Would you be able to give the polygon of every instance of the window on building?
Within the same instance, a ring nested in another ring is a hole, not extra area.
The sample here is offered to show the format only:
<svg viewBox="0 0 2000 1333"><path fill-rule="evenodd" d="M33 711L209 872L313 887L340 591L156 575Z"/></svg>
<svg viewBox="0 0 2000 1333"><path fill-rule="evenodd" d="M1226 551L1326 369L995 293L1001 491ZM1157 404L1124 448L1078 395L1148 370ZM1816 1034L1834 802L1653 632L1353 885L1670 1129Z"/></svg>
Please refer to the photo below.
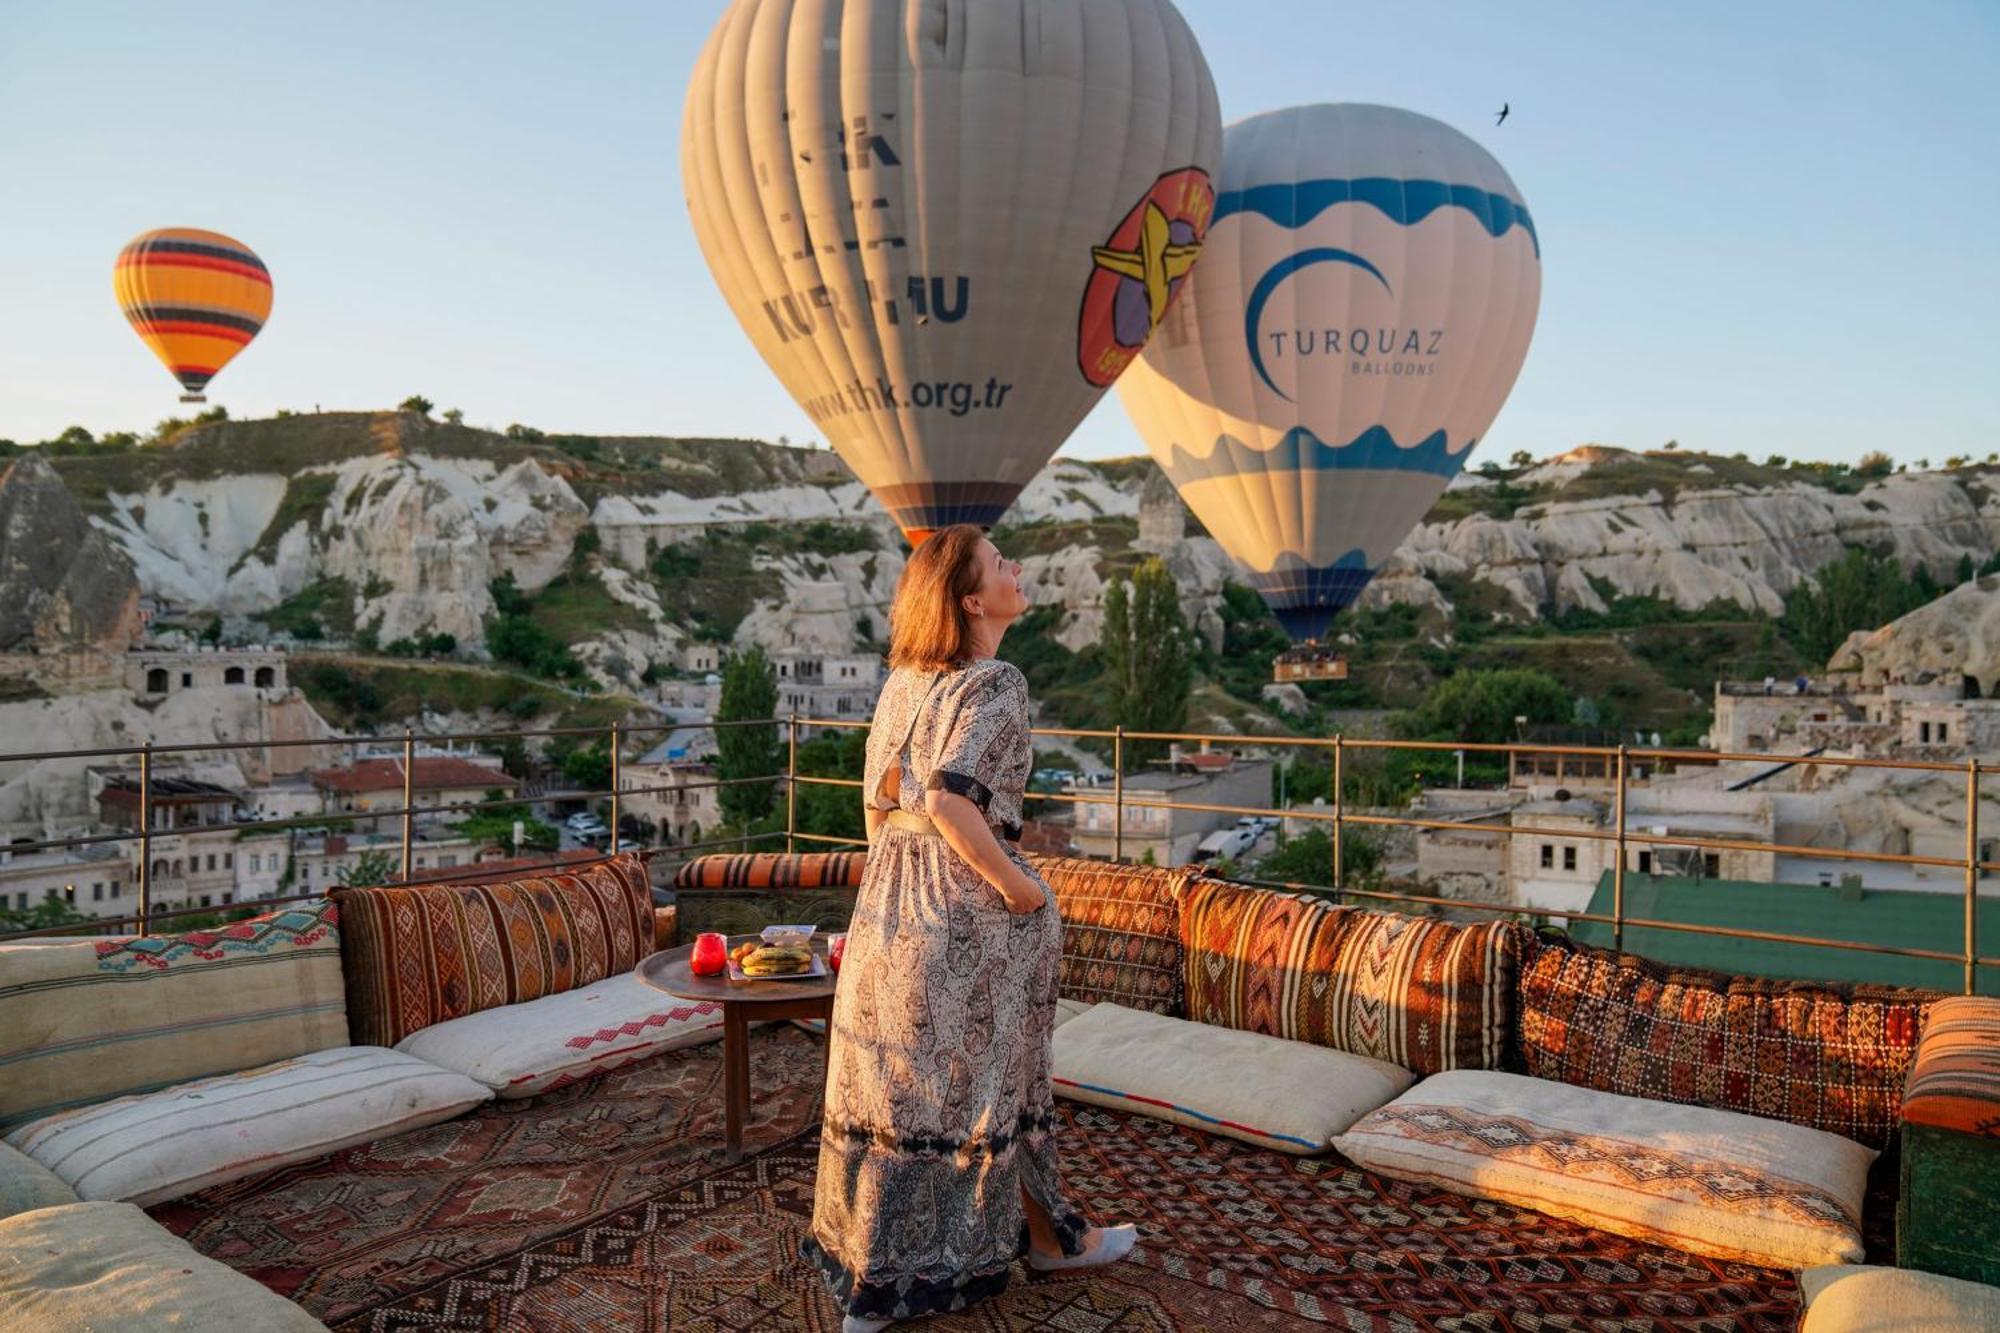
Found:
<svg viewBox="0 0 2000 1333"><path fill-rule="evenodd" d="M1652 874L1652 849L1640 849L1637 854L1637 868L1641 874Z"/></svg>
<svg viewBox="0 0 2000 1333"><path fill-rule="evenodd" d="M233 852L226 852L222 854L223 869L233 869Z"/></svg>
<svg viewBox="0 0 2000 1333"><path fill-rule="evenodd" d="M224 684L229 685L241 685L245 683L245 677L243 668L239 666L233 666L225 669Z"/></svg>
<svg viewBox="0 0 2000 1333"><path fill-rule="evenodd" d="M1936 725L1936 739L1938 743L1943 744L1947 742L1948 738L1947 731L1948 731L1947 724L1941 722Z"/></svg>
<svg viewBox="0 0 2000 1333"><path fill-rule="evenodd" d="M206 868L210 871L217 870L217 858L215 853L209 853L207 856L207 864Z"/></svg>
<svg viewBox="0 0 2000 1333"><path fill-rule="evenodd" d="M249 869L252 874L260 873L262 869L261 859L261 854L253 853L250 859Z"/></svg>
<svg viewBox="0 0 2000 1333"><path fill-rule="evenodd" d="M15 904L16 910L25 911L28 909L28 894L25 892L18 892L15 896Z"/></svg>
<svg viewBox="0 0 2000 1333"><path fill-rule="evenodd" d="M222 895L222 899L225 906L234 902L234 896L233 892L229 892Z"/></svg>
<svg viewBox="0 0 2000 1333"><path fill-rule="evenodd" d="M146 688L148 693L165 693L169 687L169 673L163 668L154 668L148 671Z"/></svg>
<svg viewBox="0 0 2000 1333"><path fill-rule="evenodd" d="M1930 735L1931 728L1929 722L1919 722L1919 735L1920 743L1928 744L1931 738Z"/></svg>
<svg viewBox="0 0 2000 1333"><path fill-rule="evenodd" d="M114 900L119 899L122 895L122 882L115 880L110 883L110 897Z"/></svg>
<svg viewBox="0 0 2000 1333"><path fill-rule="evenodd" d="M1550 844L1543 844L1540 848L1540 864L1542 868L1554 868L1554 847Z"/></svg>
<svg viewBox="0 0 2000 1333"><path fill-rule="evenodd" d="M254 685L259 688L268 688L274 685L275 677L273 668L267 666L256 668L254 675Z"/></svg>
<svg viewBox="0 0 2000 1333"><path fill-rule="evenodd" d="M1573 846L1565 846L1563 850L1563 870L1568 871L1574 871L1577 867L1577 849Z"/></svg>
<svg viewBox="0 0 2000 1333"><path fill-rule="evenodd" d="M443 869L454 868L458 863L457 858L455 854L440 854L438 860L439 868Z"/></svg>
<svg viewBox="0 0 2000 1333"><path fill-rule="evenodd" d="M1720 878L1719 853L1710 852L1703 855L1704 874L1709 878Z"/></svg>
<svg viewBox="0 0 2000 1333"><path fill-rule="evenodd" d="M192 672L183 672L181 676L181 684L183 688L192 688Z"/></svg>
<svg viewBox="0 0 2000 1333"><path fill-rule="evenodd" d="M203 907L208 907L212 905L212 895L206 894L200 895L199 904Z"/></svg>
<svg viewBox="0 0 2000 1333"><path fill-rule="evenodd" d="M103 882L93 882L92 887L92 900L99 902L104 901L104 886Z"/></svg>

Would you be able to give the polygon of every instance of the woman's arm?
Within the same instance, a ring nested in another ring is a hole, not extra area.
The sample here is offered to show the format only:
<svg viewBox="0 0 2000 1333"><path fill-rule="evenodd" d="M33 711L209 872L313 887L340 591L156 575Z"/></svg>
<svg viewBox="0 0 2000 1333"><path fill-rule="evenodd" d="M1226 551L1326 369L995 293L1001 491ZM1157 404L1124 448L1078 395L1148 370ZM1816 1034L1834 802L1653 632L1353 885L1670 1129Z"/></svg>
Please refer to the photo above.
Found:
<svg viewBox="0 0 2000 1333"><path fill-rule="evenodd" d="M939 789L925 792L927 813L949 846L1003 896L1011 913L1027 914L1044 905L1046 897L1040 886L1006 855L978 806L966 797Z"/></svg>

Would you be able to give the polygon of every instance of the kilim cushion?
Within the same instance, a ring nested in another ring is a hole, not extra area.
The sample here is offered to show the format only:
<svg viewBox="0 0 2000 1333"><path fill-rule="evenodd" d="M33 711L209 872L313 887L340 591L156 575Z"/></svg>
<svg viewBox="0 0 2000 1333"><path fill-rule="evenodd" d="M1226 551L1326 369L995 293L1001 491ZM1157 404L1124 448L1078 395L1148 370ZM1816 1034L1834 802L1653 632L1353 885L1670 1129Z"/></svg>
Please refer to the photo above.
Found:
<svg viewBox="0 0 2000 1333"><path fill-rule="evenodd" d="M1059 1096L1187 1125L1284 1152L1306 1154L1326 1151L1338 1133L1412 1084L1409 1071L1385 1062L1254 1033L1227 1029L1101 1002L1058 1026L1053 1043L1053 1085Z"/></svg>
<svg viewBox="0 0 2000 1333"><path fill-rule="evenodd" d="M404 1039L396 1049L443 1068L458 1071L494 1090L503 1100L537 1095L669 1051L722 1038L722 1005L675 998L625 972L564 993L431 1025Z"/></svg>
<svg viewBox="0 0 2000 1333"><path fill-rule="evenodd" d="M430 1024L565 991L632 970L652 949L654 926L648 872L635 854L627 853L562 872L487 883L465 882L336 889L331 896L341 904L350 1027L356 1045L391 1046Z"/></svg>
<svg viewBox="0 0 2000 1333"><path fill-rule="evenodd" d="M38 1333L159 1333L160 1329L206 1333L324 1333L325 1326L298 1305L222 1263L203 1256L130 1203L72 1203L0 1220L0 1328Z"/></svg>
<svg viewBox="0 0 2000 1333"><path fill-rule="evenodd" d="M95 1101L270 1062L347 1043L347 1024L336 908L330 903L290 907L215 930L26 947L0 947L0 1129Z"/></svg>
<svg viewBox="0 0 2000 1333"><path fill-rule="evenodd" d="M812 853L759 853L701 856L682 865L675 876L675 888L714 889L737 888L741 889L855 887L860 885L866 859L866 852L816 852Z"/></svg>
<svg viewBox="0 0 2000 1333"><path fill-rule="evenodd" d="M1029 861L1054 892L1063 928L1063 948L1058 973L1059 994L1086 1002L1108 1002L1175 1016L1185 1016L1185 956L1182 944L1178 898L1195 876L1194 869L1126 866L1074 858L1029 857Z"/></svg>
<svg viewBox="0 0 2000 1333"><path fill-rule="evenodd" d="M371 1047L344 1047L69 1111L19 1126L6 1141L48 1168L86 1200L119 1200L145 1205L447 1119L492 1097L491 1090L467 1078L398 1052Z"/></svg>
<svg viewBox="0 0 2000 1333"><path fill-rule="evenodd" d="M1449 1069L1502 1067L1509 1059L1519 928L1505 921L1460 925L1440 920L1335 907L1321 899L1200 878L1181 895L1180 908L1187 959L1187 1013L1198 1021L1321 1045L1403 1066L1423 1075Z"/></svg>
<svg viewBox="0 0 2000 1333"><path fill-rule="evenodd" d="M1960 996L1941 999L1933 1006L1906 1085L1901 1115L1904 1121L2000 1139L2000 998Z"/></svg>
<svg viewBox="0 0 2000 1333"><path fill-rule="evenodd" d="M12 1147L0 1143L0 1219L35 1209L77 1202L79 1197L58 1177L41 1165Z"/></svg>
<svg viewBox="0 0 2000 1333"><path fill-rule="evenodd" d="M1528 944L1520 970L1520 1038L1526 1073L1583 1087L1764 1116L1844 1135L1872 1147L1885 1147L1896 1131L1904 1083L1934 992L1881 986L1776 981L1666 966L1632 956L1542 938Z"/></svg>
<svg viewBox="0 0 2000 1333"><path fill-rule="evenodd" d="M1777 1267L1856 1262L1863 1257L1859 1218L1873 1151L1836 1135L1757 1117L1614 1095L1497 1071L1452 1071L1432 1077L1361 1120L1334 1142L1340 1153L1369 1171L1544 1211L1611 1232L1695 1253Z"/></svg>
<svg viewBox="0 0 2000 1333"><path fill-rule="evenodd" d="M1799 1333L1973 1333L1977 1330L2000 1330L2000 1288L1925 1272L1886 1267L1839 1265L1805 1269L1797 1278L1807 1312Z"/></svg>

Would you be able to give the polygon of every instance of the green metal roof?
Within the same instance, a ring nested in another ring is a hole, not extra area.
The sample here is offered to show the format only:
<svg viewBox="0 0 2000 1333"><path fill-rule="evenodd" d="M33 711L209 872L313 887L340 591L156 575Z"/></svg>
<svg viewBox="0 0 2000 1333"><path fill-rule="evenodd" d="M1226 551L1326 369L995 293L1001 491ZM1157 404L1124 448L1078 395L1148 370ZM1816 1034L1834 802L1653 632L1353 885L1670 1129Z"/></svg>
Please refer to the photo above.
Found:
<svg viewBox="0 0 2000 1333"><path fill-rule="evenodd" d="M1624 914L1628 918L1723 926L1774 933L1961 953L1964 940L1964 899L1954 894L1663 876L1627 872L1624 883ZM1720 937L1630 926L1624 932L1625 950L1666 963L1767 977L1884 983L1963 992L1964 964L1832 948ZM2000 902L1986 897L1979 904L1979 954L1988 958L2000 957ZM1569 932L1580 942L1609 948L1613 932L1607 923L1579 922ZM1606 870L1595 890L1588 913L1612 915L1612 871ZM1980 968L1979 993L2000 995L2000 967Z"/></svg>

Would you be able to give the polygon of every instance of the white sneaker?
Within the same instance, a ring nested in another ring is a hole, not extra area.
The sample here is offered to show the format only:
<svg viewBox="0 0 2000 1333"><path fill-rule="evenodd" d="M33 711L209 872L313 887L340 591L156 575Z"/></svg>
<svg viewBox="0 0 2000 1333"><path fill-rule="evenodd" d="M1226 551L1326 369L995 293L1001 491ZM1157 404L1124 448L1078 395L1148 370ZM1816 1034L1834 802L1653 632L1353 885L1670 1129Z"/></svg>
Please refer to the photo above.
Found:
<svg viewBox="0 0 2000 1333"><path fill-rule="evenodd" d="M1137 1232L1135 1225L1091 1228L1085 1235L1083 1250L1075 1256L1044 1257L1031 1249L1026 1258L1027 1266L1037 1271L1055 1271L1100 1266L1114 1262L1126 1256L1136 1244Z"/></svg>
<svg viewBox="0 0 2000 1333"><path fill-rule="evenodd" d="M843 1318L842 1333L878 1333L889 1326L894 1321L887 1319L867 1319L850 1314Z"/></svg>

